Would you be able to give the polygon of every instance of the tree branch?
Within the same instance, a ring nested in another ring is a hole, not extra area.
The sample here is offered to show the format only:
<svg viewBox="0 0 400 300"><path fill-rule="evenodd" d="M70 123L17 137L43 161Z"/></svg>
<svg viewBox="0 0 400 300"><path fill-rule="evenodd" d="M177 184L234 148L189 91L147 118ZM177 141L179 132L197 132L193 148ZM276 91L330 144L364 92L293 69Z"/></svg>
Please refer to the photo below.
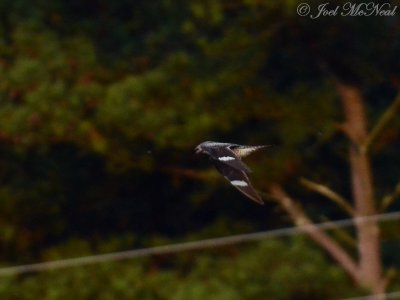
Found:
<svg viewBox="0 0 400 300"><path fill-rule="evenodd" d="M286 211L297 226L301 226L308 225L303 228L304 232L309 235L312 239L320 245L336 260L357 284L361 284L359 269L355 261L340 245L333 240L322 230L313 223L305 213L301 206L292 199L283 189L280 185L275 184L270 187L270 191L280 206Z"/></svg>
<svg viewBox="0 0 400 300"><path fill-rule="evenodd" d="M326 186L312 181L304 178L300 178L300 183L305 187L326 197L332 201L334 202L351 216L355 216L353 207L343 198L343 197Z"/></svg>
<svg viewBox="0 0 400 300"><path fill-rule="evenodd" d="M366 153L368 153L371 147L371 146L380 135L388 124L389 124L396 115L397 112L400 111L400 92L399 92L395 99L376 124L367 137L362 147L362 151Z"/></svg>
<svg viewBox="0 0 400 300"><path fill-rule="evenodd" d="M345 230L344 229L339 227L340 226L336 226L332 229L334 230L333 232L339 240L343 241L344 243L353 248L357 248L357 243L355 239ZM332 221L328 218L324 216L322 219L325 222L330 222Z"/></svg>
<svg viewBox="0 0 400 300"><path fill-rule="evenodd" d="M361 148L366 138L367 132L366 122L365 115L365 108L363 104L363 99L360 90L356 87L347 85L338 81L336 83L337 91L341 98L343 105L344 113L346 118L344 122L341 126L342 130L347 136L356 148Z"/></svg>
<svg viewBox="0 0 400 300"><path fill-rule="evenodd" d="M400 180L396 185L393 192L392 193L385 196L382 200L380 211L386 211L389 206L394 203L394 202L399 195L400 197Z"/></svg>

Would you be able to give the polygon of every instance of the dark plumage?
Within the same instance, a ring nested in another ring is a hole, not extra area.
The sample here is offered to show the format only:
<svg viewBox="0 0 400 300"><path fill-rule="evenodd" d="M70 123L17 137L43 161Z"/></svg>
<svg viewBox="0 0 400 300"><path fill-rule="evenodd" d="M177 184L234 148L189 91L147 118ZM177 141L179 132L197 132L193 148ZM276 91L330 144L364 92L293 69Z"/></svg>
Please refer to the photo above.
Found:
<svg viewBox="0 0 400 300"><path fill-rule="evenodd" d="M240 159L255 151L263 148L270 147L265 145L261 146L248 146L229 143L223 143L208 141L200 144L195 149L197 154L201 153L209 156L217 170L236 188L252 200L260 204L264 203L260 196L253 187L247 175L252 172L249 167Z"/></svg>

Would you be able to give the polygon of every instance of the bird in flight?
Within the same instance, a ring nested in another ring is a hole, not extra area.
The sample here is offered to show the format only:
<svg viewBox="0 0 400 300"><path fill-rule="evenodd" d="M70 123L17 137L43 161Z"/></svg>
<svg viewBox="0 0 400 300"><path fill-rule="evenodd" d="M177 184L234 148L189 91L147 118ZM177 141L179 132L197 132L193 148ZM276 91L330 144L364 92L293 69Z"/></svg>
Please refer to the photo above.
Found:
<svg viewBox="0 0 400 300"><path fill-rule="evenodd" d="M242 145L230 143L226 143L207 141L200 144L195 148L196 154L200 154L200 153L208 155L216 168L231 184L241 192L252 200L260 204L264 204L263 200L253 187L247 175L252 172L250 169L241 159L246 156L257 150L271 146L272 145L252 146Z"/></svg>

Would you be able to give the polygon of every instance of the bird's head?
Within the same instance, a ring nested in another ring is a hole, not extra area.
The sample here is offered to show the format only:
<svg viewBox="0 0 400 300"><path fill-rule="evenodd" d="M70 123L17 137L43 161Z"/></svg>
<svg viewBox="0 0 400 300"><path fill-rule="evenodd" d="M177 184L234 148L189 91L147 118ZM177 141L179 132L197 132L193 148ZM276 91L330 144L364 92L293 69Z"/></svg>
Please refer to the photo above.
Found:
<svg viewBox="0 0 400 300"><path fill-rule="evenodd" d="M202 143L197 146L196 145L195 152L197 154L209 154L208 147L208 145L212 142L207 141Z"/></svg>

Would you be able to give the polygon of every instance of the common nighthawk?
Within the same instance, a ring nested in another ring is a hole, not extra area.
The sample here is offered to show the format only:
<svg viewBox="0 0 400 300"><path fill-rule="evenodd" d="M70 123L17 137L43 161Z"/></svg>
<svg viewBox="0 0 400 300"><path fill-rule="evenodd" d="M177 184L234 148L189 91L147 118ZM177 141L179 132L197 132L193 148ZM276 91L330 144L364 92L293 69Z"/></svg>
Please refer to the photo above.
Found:
<svg viewBox="0 0 400 300"><path fill-rule="evenodd" d="M201 153L209 156L217 170L236 188L252 200L260 204L264 204L264 203L260 196L256 191L251 184L247 174L251 173L250 168L240 159L255 151L264 148L268 147L271 145L255 146L250 146L228 143L224 143L207 141L198 145L195 149L197 154Z"/></svg>

